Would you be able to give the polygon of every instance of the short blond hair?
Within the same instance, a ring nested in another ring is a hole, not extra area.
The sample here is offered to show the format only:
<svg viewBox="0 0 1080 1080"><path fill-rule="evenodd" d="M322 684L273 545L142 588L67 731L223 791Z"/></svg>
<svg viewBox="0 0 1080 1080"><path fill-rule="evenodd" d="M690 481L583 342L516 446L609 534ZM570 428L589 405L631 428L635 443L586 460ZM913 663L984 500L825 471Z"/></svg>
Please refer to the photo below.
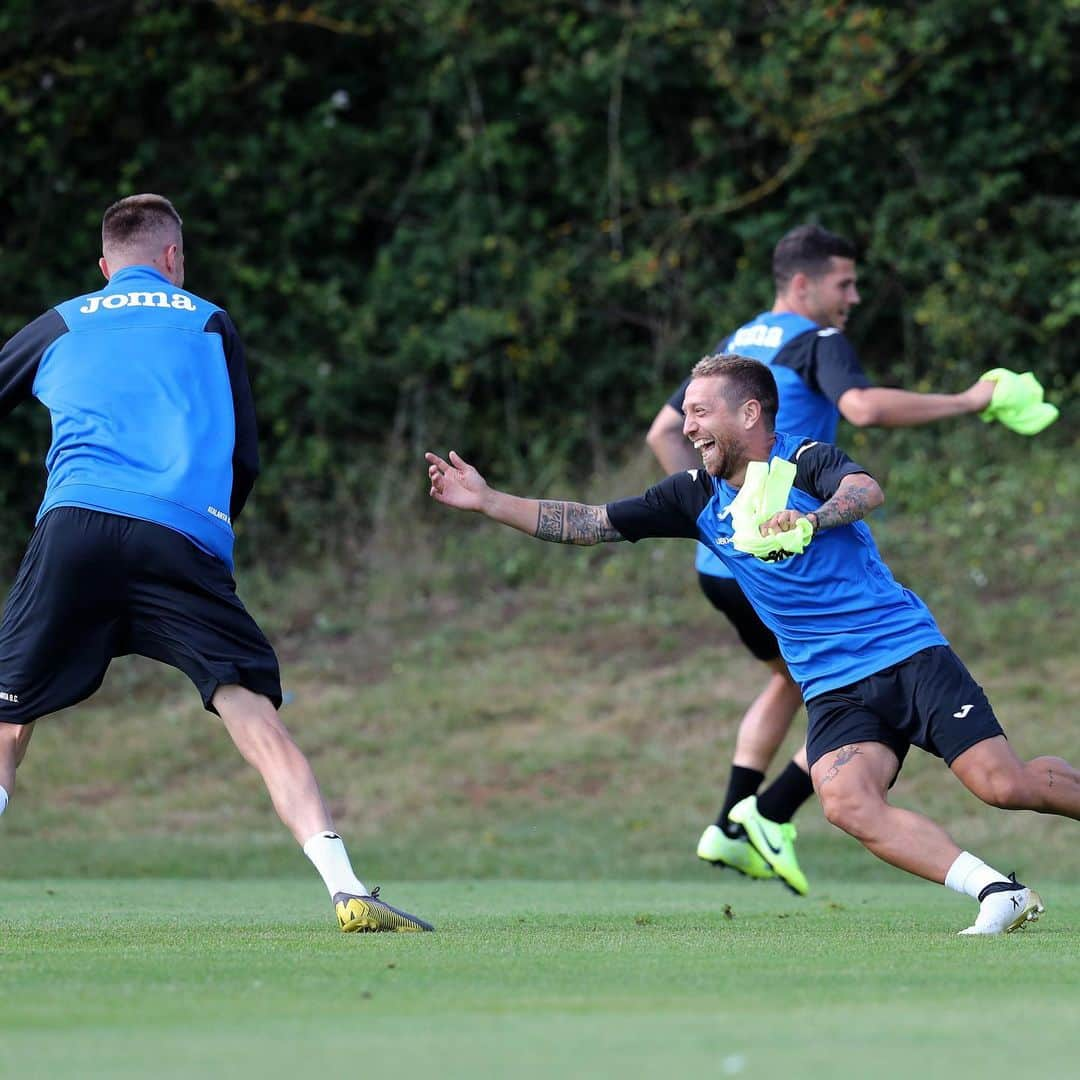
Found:
<svg viewBox="0 0 1080 1080"><path fill-rule="evenodd" d="M691 372L692 379L716 377L724 377L723 397L732 408L752 399L759 402L769 430L773 430L779 402L776 381L768 366L752 359L735 354L722 353L706 356L696 363Z"/></svg>

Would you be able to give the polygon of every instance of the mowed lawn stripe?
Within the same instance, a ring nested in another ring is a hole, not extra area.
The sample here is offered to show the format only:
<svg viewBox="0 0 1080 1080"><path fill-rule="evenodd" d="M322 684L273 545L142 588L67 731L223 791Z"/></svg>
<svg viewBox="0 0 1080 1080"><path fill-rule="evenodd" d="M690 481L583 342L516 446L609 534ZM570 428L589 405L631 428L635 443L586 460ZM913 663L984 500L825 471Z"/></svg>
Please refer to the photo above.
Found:
<svg viewBox="0 0 1080 1080"><path fill-rule="evenodd" d="M1017 1061L1057 1076L1076 1045L1080 887L1049 883L1044 921L1007 939L975 940L954 937L975 907L933 886L899 880L895 886L823 882L803 901L776 886L731 880L705 883L460 881L403 883L386 894L436 921L436 935L339 935L324 896L307 881L19 881L0 887L0 1076L302 1076L318 1068L343 1074L392 1067L395 1076L598 1076L695 1075L900 1076L917 1067L923 1076L945 1076L963 1062L985 1078L1014 1075Z"/></svg>

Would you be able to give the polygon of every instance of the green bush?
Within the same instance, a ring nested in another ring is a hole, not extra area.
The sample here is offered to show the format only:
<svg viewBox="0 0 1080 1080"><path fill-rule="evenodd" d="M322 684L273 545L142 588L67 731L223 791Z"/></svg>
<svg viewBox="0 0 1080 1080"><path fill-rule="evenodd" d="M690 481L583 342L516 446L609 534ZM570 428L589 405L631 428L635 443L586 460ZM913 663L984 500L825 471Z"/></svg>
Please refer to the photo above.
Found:
<svg viewBox="0 0 1080 1080"><path fill-rule="evenodd" d="M169 194L186 218L190 287L228 306L248 343L263 435L265 472L245 528L261 552L283 537L317 552L335 537L363 535L377 513L392 513L401 483L421 489L420 450L451 443L509 483L563 474L584 476L639 442L648 420L691 364L727 330L770 303L769 252L783 230L816 219L859 243L865 300L850 329L870 371L883 383L959 390L989 365L1036 369L1060 401L1078 390L1072 337L1080 309L1080 214L1074 194L1080 144L1076 109L1077 4L990 5L964 0L925 3L577 2L434 0L406 5L380 0L297 3L115 1L77 7L17 1L0 11L0 191L7 212L0 249L3 337L56 301L95 286L99 215L113 198L142 189ZM47 423L40 410L22 409L0 429L0 446L13 464L0 480L8 520L29 519L39 494ZM937 466L935 434L908 433L905 469ZM1043 438L1060 448L1070 439L1064 423ZM4 537L9 555L22 541L14 529Z"/></svg>

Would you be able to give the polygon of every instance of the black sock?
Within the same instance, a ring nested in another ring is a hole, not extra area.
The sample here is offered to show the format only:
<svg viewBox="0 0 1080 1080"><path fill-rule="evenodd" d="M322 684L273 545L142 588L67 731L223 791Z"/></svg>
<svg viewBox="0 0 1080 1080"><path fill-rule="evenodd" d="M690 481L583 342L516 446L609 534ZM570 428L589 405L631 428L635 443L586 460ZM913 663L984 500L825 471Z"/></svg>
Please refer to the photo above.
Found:
<svg viewBox="0 0 1080 1080"><path fill-rule="evenodd" d="M741 834L743 828L727 818L732 807L746 797L755 794L764 778L764 772L735 765L732 768L725 800L716 821L716 825L729 836Z"/></svg>
<svg viewBox="0 0 1080 1080"><path fill-rule="evenodd" d="M798 809L813 793L813 786L808 774L792 761L759 797L757 805L759 813L769 820L781 823L790 821Z"/></svg>

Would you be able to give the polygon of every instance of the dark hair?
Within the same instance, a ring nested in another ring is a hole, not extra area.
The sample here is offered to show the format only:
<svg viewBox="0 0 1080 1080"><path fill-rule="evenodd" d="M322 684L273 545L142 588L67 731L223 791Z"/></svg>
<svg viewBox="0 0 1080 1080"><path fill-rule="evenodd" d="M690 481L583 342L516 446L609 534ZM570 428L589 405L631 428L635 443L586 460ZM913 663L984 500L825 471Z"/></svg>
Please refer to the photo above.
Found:
<svg viewBox="0 0 1080 1080"><path fill-rule="evenodd" d="M772 268L777 291L783 292L795 274L801 272L811 277L819 276L828 271L831 258L836 257L851 259L856 257L855 247L850 241L819 226L806 224L792 229L780 239L774 250Z"/></svg>
<svg viewBox="0 0 1080 1080"><path fill-rule="evenodd" d="M721 376L725 379L722 394L730 407L736 408L747 400L758 400L769 431L773 430L778 407L778 393L775 379L768 366L752 359L734 354L715 354L703 358L695 364L690 375L694 379Z"/></svg>
<svg viewBox="0 0 1080 1080"><path fill-rule="evenodd" d="M160 233L175 234L179 240L182 227L182 219L171 202L163 196L147 193L126 197L114 203L105 211L102 222L102 248L136 248L153 239Z"/></svg>

